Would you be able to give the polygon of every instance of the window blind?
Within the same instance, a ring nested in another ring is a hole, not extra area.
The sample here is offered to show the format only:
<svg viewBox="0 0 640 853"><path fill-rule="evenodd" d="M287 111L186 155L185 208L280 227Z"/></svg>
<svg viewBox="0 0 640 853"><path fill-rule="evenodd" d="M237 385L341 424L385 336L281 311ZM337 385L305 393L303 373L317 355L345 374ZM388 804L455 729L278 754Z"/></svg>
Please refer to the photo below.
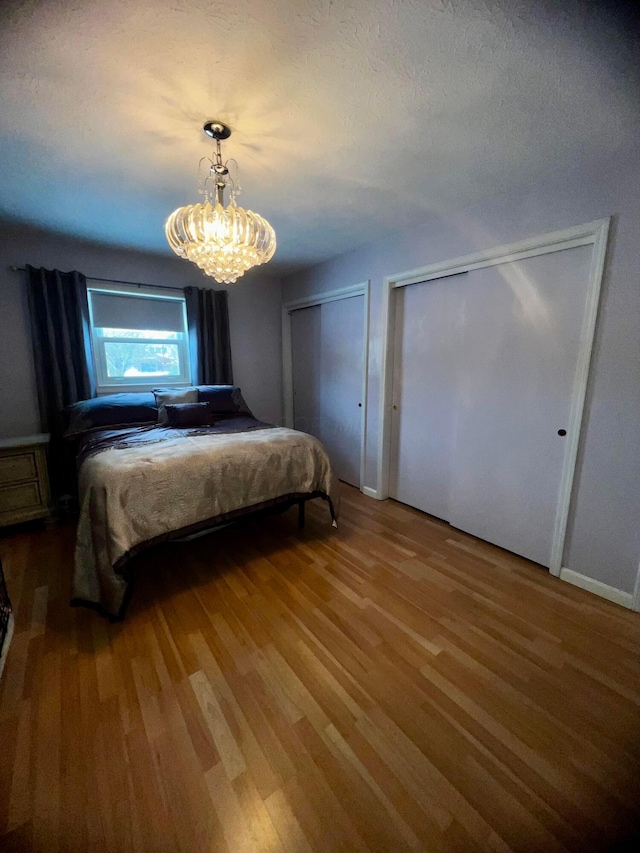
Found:
<svg viewBox="0 0 640 853"><path fill-rule="evenodd" d="M95 328L105 328L184 332L185 330L183 301L177 299L152 297L122 293L98 291L90 291L93 322Z"/></svg>

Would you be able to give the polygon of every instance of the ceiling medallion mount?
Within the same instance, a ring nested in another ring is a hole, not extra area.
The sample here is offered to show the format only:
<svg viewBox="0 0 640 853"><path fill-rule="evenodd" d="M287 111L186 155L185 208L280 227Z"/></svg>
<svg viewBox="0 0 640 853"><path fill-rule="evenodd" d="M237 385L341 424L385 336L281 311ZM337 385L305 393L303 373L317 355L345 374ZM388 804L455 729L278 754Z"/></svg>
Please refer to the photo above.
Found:
<svg viewBox="0 0 640 853"><path fill-rule="evenodd" d="M223 123L218 121L207 121L204 125L203 129L205 133L213 139L220 140L228 139L231 134L231 129Z"/></svg>
<svg viewBox="0 0 640 853"><path fill-rule="evenodd" d="M207 121L203 128L205 134L216 141L214 159L202 158L199 165L199 193L204 196L204 202L178 208L166 219L165 232L170 246L177 255L191 261L220 283L229 284L236 282L248 269L267 262L272 258L276 248L275 232L268 222L257 214L236 206L236 198L240 193L237 162L231 159L223 162L221 152L221 141L229 138L231 131L227 125L218 121ZM224 206L224 189L229 189L229 204Z"/></svg>

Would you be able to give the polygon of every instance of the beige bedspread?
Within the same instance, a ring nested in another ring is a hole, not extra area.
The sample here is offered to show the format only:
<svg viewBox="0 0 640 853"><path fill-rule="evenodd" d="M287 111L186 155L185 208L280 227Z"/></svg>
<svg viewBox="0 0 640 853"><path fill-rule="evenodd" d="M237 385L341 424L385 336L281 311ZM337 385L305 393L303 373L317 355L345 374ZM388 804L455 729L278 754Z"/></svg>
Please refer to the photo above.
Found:
<svg viewBox="0 0 640 853"><path fill-rule="evenodd" d="M128 584L127 571L121 572L132 551L137 552L143 544L182 530L245 508L263 504L285 495L308 495L316 492L328 498L332 512L338 512L338 486L326 453L320 443L308 434L284 428L274 428L232 434L182 435L142 446L108 449L83 461L80 472L80 508L71 602L92 605L114 617L122 616Z"/></svg>

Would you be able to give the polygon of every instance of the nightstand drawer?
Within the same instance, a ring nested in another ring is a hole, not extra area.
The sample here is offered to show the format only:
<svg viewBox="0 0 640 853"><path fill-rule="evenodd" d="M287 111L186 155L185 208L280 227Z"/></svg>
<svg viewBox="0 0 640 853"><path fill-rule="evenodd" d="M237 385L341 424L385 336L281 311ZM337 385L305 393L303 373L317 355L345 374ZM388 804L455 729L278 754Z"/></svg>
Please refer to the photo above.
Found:
<svg viewBox="0 0 640 853"><path fill-rule="evenodd" d="M35 508L41 505L42 501L39 487L37 482L32 482L19 485L11 486L7 486L0 488L0 513L9 512L21 509Z"/></svg>
<svg viewBox="0 0 640 853"><path fill-rule="evenodd" d="M50 436L43 434L24 437L0 439L0 527L16 524L41 518L49 518L51 514L51 502L47 469L46 450Z"/></svg>
<svg viewBox="0 0 640 853"><path fill-rule="evenodd" d="M0 485L19 482L26 480L33 480L37 478L37 473L35 457L33 452L10 455L0 458Z"/></svg>

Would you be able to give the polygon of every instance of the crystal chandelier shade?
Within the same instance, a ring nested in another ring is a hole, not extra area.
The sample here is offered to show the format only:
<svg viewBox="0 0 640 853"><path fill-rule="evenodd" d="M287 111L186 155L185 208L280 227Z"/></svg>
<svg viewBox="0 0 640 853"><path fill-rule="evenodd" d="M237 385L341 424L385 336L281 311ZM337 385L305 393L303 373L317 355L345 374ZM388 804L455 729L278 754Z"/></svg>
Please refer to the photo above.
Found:
<svg viewBox="0 0 640 853"><path fill-rule="evenodd" d="M219 140L228 138L230 130L219 122L208 122L203 129L217 141L216 160L201 160L208 163L207 174L202 182L200 191L205 197L205 202L177 208L166 220L165 233L170 246L177 255L193 262L208 275L220 283L229 284L236 282L248 269L267 262L273 257L276 247L275 231L263 217L236 205L236 196L240 192L236 181L230 177L228 163L222 163ZM224 207L223 194L225 188L230 189L230 202Z"/></svg>
<svg viewBox="0 0 640 853"><path fill-rule="evenodd" d="M232 202L226 207L219 203L213 205L208 202L179 208L170 215L165 224L165 231L169 244L176 254L191 261L220 283L232 284L250 268L268 262L273 256L276 246L275 232L266 220L249 210L237 207Z"/></svg>

